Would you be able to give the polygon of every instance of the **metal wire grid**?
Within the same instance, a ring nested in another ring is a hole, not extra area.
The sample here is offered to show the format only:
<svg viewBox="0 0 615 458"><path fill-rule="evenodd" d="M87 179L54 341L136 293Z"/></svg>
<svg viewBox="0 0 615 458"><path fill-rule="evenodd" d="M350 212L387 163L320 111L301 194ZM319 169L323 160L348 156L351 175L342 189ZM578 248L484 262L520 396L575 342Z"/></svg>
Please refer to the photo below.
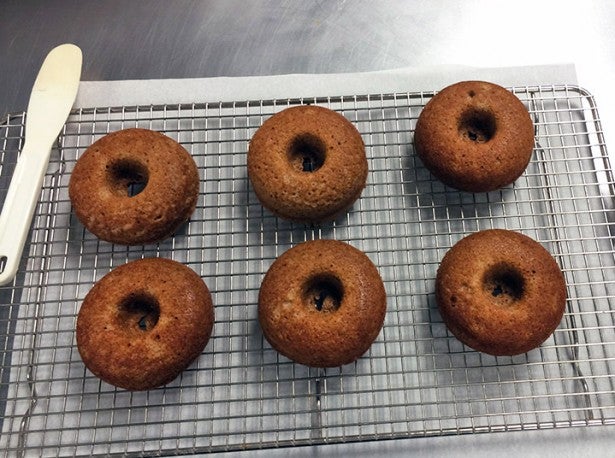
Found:
<svg viewBox="0 0 615 458"><path fill-rule="evenodd" d="M528 169L514 185L492 193L460 193L433 179L413 153L412 133L419 112L433 93L419 93L190 105L83 109L72 113L54 151L34 221L28 253L13 286L0 288L3 344L0 408L5 409L0 446L6 455L173 454L437 435L611 424L615 421L615 321L610 302L615 295L615 267L612 229L614 183L593 96L574 86L514 88L529 109L536 123L536 149ZM113 388L86 371L74 343L75 319L81 303L93 283L119 264L149 255L177 259L200 273L212 291L217 315L213 338L201 356L178 379L162 389L133 393ZM565 318L552 337L538 349L516 357L494 357L469 350L447 332L433 300L433 281L440 258L456 241L473 231L496 227L522 231L546 245L565 272L569 296ZM368 353L352 365L326 370L303 367L280 356L264 340L256 320L257 293L263 275L277 256L302 240L332 238L346 241L366 252L380 270L389 297L384 329ZM125 248L102 242L83 229L70 210L67 187L73 164L88 145L107 132L135 126L159 130L181 142L194 156L202 177L198 206L192 218L174 237L154 246ZM250 137L268 116L296 103L318 103L339 111L356 125L365 140L370 169L369 184L352 210L335 222L314 227L284 222L263 209L249 187L244 159ZM24 114L12 116L0 128L1 189L5 190L23 140Z"/></svg>

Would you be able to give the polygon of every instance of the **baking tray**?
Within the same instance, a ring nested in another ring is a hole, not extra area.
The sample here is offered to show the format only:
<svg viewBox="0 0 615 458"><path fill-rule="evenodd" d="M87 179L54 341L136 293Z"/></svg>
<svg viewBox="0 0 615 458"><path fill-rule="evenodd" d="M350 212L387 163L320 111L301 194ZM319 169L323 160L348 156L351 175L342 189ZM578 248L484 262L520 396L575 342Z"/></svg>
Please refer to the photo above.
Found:
<svg viewBox="0 0 615 458"><path fill-rule="evenodd" d="M92 108L73 111L54 148L18 277L12 285L0 288L0 334L3 340L0 411L4 411L0 449L6 455L67 456L181 454L414 437L615 424L615 315L610 303L615 295L614 182L594 97L579 87L560 85L511 88L528 108L536 125L536 144L530 165L515 184L491 193L463 193L442 185L424 168L412 149L413 130L419 113L434 92L173 105ZM103 383L86 370L76 350L74 328L80 304L96 280L126 261L153 256L176 259L198 272L212 291L217 318L212 339L197 361L168 386L145 392L128 392ZM434 278L440 259L454 243L469 233L490 228L518 230L538 240L552 253L564 272L569 295L564 321L539 349L515 357L494 357L474 351L458 342L445 328L434 301ZM257 322L257 294L263 275L276 257L299 242L320 238L341 239L364 251L380 270L388 295L385 326L368 353L353 364L327 370L304 367L281 356L266 343ZM126 248L99 241L82 227L71 210L67 187L73 166L86 147L106 133L131 126L159 130L181 142L195 158L201 177L199 201L192 219L171 238L159 244ZM251 190L246 170L248 141L265 119L288 106L311 103L337 109L357 126L365 141L370 171L367 188L351 210L334 222L314 227L286 222L264 210ZM23 140L25 113L17 113L0 125L0 189L4 197Z"/></svg>

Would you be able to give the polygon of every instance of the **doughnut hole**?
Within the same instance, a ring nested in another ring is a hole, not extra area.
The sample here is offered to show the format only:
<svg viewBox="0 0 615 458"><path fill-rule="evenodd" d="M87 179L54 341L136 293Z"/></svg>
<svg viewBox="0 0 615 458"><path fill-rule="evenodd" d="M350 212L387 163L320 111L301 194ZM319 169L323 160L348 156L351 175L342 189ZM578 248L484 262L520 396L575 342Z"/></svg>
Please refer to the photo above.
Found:
<svg viewBox="0 0 615 458"><path fill-rule="evenodd" d="M288 157L291 164L298 171L309 173L314 172L323 166L326 158L326 147L323 141L314 135L306 133L298 135L291 140L288 152Z"/></svg>
<svg viewBox="0 0 615 458"><path fill-rule="evenodd" d="M497 264L487 271L483 280L483 285L487 293L491 295L493 303L504 306L512 305L523 297L525 284L523 276L519 270L514 267L507 264Z"/></svg>
<svg viewBox="0 0 615 458"><path fill-rule="evenodd" d="M332 312L337 310L341 306L344 294L342 282L335 276L330 274L322 274L309 278L304 285L302 293L302 300L305 306L310 308L314 308L319 311L326 312Z"/></svg>
<svg viewBox="0 0 615 458"><path fill-rule="evenodd" d="M127 330L135 332L144 332L151 331L156 325L159 319L160 313L160 309L159 304L155 297L144 292L137 292L129 295L122 300L119 304L118 322L120 326Z"/></svg>
<svg viewBox="0 0 615 458"><path fill-rule="evenodd" d="M496 122L494 114L490 111L477 108L470 108L463 112L459 120L458 129L460 135L467 140L478 143L485 143L492 139L496 132Z"/></svg>
<svg viewBox="0 0 615 458"><path fill-rule="evenodd" d="M107 174L107 180L112 190L117 194L123 196L133 197L140 193L146 186L149 178L147 169L145 165L133 159L126 158L118 160L106 166Z"/></svg>

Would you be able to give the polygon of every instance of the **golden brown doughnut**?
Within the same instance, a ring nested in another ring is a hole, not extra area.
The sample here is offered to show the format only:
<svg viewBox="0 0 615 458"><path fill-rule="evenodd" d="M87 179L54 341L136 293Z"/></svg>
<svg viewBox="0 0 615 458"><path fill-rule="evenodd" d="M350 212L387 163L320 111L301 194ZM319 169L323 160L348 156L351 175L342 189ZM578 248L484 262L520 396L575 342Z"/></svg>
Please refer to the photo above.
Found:
<svg viewBox="0 0 615 458"><path fill-rule="evenodd" d="M99 280L85 297L77 318L76 339L79 352L87 368L98 377L110 384L130 390L145 390L164 385L172 381L201 354L209 339L213 328L214 314L210 293L204 282L193 270L175 261L159 258L148 258L131 262L116 268Z"/></svg>
<svg viewBox="0 0 615 458"><path fill-rule="evenodd" d="M188 219L195 209L199 190L199 177L196 165L190 154L178 143L165 135L151 130L132 128L111 133L94 142L78 160L71 175L69 186L69 196L77 217L87 229L101 239L117 244L132 245L157 242L169 236ZM134 195L129 192L131 185L144 186L141 191Z"/></svg>
<svg viewBox="0 0 615 458"><path fill-rule="evenodd" d="M529 237L513 231L495 229L476 232L457 242L445 255L438 269L436 280L436 300L442 317L449 330L462 342L476 350L494 355L514 355L524 353L537 347L551 335L562 319L566 301L566 288L563 275L555 260L544 247Z"/></svg>
<svg viewBox="0 0 615 458"><path fill-rule="evenodd" d="M414 146L425 167L445 184L464 191L477 192L496 190L515 181L525 170L532 154L534 142L534 130L532 121L526 108L514 94L502 87L491 83L478 81L464 81L447 87L438 93L426 104L417 121L414 137Z"/></svg>
<svg viewBox="0 0 615 458"><path fill-rule="evenodd" d="M262 282L259 294L258 316L265 338L281 354L301 364L316 367L334 367L353 362L367 351L379 333L383 325L386 309L386 295L383 283L376 267L363 252L343 242L331 240L317 240L302 243L285 252L271 265Z"/></svg>
<svg viewBox="0 0 615 458"><path fill-rule="evenodd" d="M248 172L254 191L262 205L280 217L299 222L311 223L332 220L349 209L359 197L366 184L368 168L363 140L354 125L343 116L324 107L310 105L288 108L266 120L251 139L248 154Z"/></svg>

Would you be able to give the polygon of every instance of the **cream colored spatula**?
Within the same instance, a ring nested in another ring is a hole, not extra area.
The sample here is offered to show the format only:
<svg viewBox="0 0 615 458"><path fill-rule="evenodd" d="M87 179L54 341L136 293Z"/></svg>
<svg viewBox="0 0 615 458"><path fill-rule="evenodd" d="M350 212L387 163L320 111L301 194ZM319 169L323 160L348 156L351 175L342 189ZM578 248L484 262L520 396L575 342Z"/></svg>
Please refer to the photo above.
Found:
<svg viewBox="0 0 615 458"><path fill-rule="evenodd" d="M0 286L10 282L15 276L40 192L53 144L66 121L76 97L81 74L82 58L81 50L77 46L70 44L63 44L53 49L45 58L34 84L27 109L25 129L25 143L14 170L5 201L0 216L0 267L4 265L0 275Z"/></svg>

